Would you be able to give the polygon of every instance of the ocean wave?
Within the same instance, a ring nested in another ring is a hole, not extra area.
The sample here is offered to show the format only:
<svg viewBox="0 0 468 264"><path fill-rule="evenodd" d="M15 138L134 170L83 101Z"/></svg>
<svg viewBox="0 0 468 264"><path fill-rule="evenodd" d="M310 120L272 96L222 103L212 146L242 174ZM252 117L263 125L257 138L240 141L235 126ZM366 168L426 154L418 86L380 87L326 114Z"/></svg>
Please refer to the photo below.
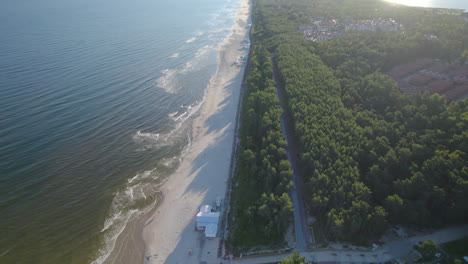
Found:
<svg viewBox="0 0 468 264"><path fill-rule="evenodd" d="M6 250L1 254L0 253L0 257L4 256L5 255L11 251L14 247L14 246Z"/></svg>
<svg viewBox="0 0 468 264"><path fill-rule="evenodd" d="M160 178L159 170L165 170L171 173L178 167L182 159L188 152L191 146L191 138L186 134L188 137L185 145L179 154L174 156L161 159L156 168L152 170L145 171L137 174L129 178L124 189L116 193L112 202L109 212L109 216L105 221L101 230L104 235L104 245L99 251L98 256L91 264L101 264L105 262L114 249L118 238L122 233L129 222L152 209L158 201L159 195L159 187L163 182ZM181 136L181 132L184 131L186 121L197 113L206 98L206 89L203 98L201 101L191 105L181 105L181 111L170 113L176 124L174 129L165 134L144 132L138 131L134 134L133 139L137 144L149 144L149 146L170 144L174 145L174 140Z"/></svg>
<svg viewBox="0 0 468 264"><path fill-rule="evenodd" d="M120 211L115 215L114 215L111 217L105 220L104 226L102 230L101 231L101 232L105 232L107 229L113 225L116 219L120 217L121 213L121 211Z"/></svg>
<svg viewBox="0 0 468 264"><path fill-rule="evenodd" d="M180 84L178 79L180 74L186 74L194 71L198 69L200 65L202 65L205 61L208 56L209 52L214 50L215 45L205 45L194 52L193 58L185 62L182 67L179 68L165 69L161 71L161 75L156 81L156 86L163 89L169 93L176 93L182 88Z"/></svg>
<svg viewBox="0 0 468 264"><path fill-rule="evenodd" d="M137 131L135 135L133 137L134 140L138 142L147 141L156 141L159 139L160 135L159 133L144 133L140 131ZM136 175L135 177L137 177Z"/></svg>
<svg viewBox="0 0 468 264"><path fill-rule="evenodd" d="M208 29L195 31L195 35L186 40L185 43L189 44L185 49L190 52L186 52L188 60L179 64L183 66L178 66L174 68L168 68L163 70L160 77L156 80L156 86L163 89L169 93L177 93L183 88L180 79L181 75L193 72L200 68L206 61L210 52L215 51L232 33L231 27L235 24L236 20L235 18L237 11L240 7L240 1L228 1L222 9L217 12L212 14L210 19L207 20ZM170 55L170 58L181 58L180 52ZM192 47L195 41L203 45L199 47Z"/></svg>
<svg viewBox="0 0 468 264"><path fill-rule="evenodd" d="M202 58L206 57L209 51L213 49L213 45L205 45L205 46L196 51L195 56L197 58Z"/></svg>
<svg viewBox="0 0 468 264"><path fill-rule="evenodd" d="M136 131L132 137L133 142L142 150L155 149L174 146L183 142L184 146L178 155L162 158L155 169L138 173L127 180L125 188L115 194L110 210L101 230L104 235L105 243L99 252L98 258L92 264L101 264L106 260L114 249L117 239L124 230L128 222L153 207L159 199L158 187L160 183L160 171L172 172L178 167L182 158L189 152L191 145L191 138L188 132L190 121L197 114L206 97L206 88L203 98L194 104L181 106L175 111L167 114L172 122L172 127L168 132L160 131L156 133L145 131ZM179 74L186 74L195 70L207 58L209 53L222 44L231 33L231 28L235 22L235 12L240 6L238 1L229 1L224 9L214 15L212 21L208 22L211 26L210 30L196 32L196 36L184 41L188 43L199 43L205 44L193 53L193 57L176 67L163 70L155 85L169 93L177 93L181 88L178 80ZM180 58L180 53L173 53L170 58ZM212 44L206 45L206 41ZM212 82L213 76L208 85ZM194 46L194 44L186 46Z"/></svg>
<svg viewBox="0 0 468 264"><path fill-rule="evenodd" d="M180 53L175 53L171 55L170 58L178 58L180 55Z"/></svg>
<svg viewBox="0 0 468 264"><path fill-rule="evenodd" d="M195 41L196 39L197 41L197 37L192 37L184 42L189 43L191 43Z"/></svg>
<svg viewBox="0 0 468 264"><path fill-rule="evenodd" d="M185 74L193 71L199 68L199 67L205 60L207 58L210 51L213 51L215 46L211 45L206 45L200 48L194 53L195 55L193 59L186 62L179 72L182 74Z"/></svg>
<svg viewBox="0 0 468 264"><path fill-rule="evenodd" d="M156 133L137 131L132 137L133 141L139 146L141 151L152 149L159 149L165 147L171 146L182 140L186 137L187 133L187 129L186 122L192 118L196 114L197 114L204 100L204 99L191 105L184 105L180 106L180 110L169 114L173 124L172 128L169 132L165 133ZM128 181L134 181L133 177L132 179Z"/></svg>
<svg viewBox="0 0 468 264"><path fill-rule="evenodd" d="M173 58L179 58L180 55L181 54L177 52L175 53L168 57Z"/></svg>
<svg viewBox="0 0 468 264"><path fill-rule="evenodd" d="M105 247L99 251L99 257L92 262L92 264L102 264L109 256L113 250L115 246L117 239L124 230L128 222L133 215L139 211L137 210L131 210L124 214L113 218L112 223L109 227L103 231L106 231L105 240Z"/></svg>
<svg viewBox="0 0 468 264"><path fill-rule="evenodd" d="M175 93L178 89L177 82L176 84L176 79L177 69L165 69L160 73L162 73L161 77L156 80L157 87L164 89L166 92L171 93Z"/></svg>
<svg viewBox="0 0 468 264"><path fill-rule="evenodd" d="M158 193L155 189L158 183L159 176L155 169L136 174L136 175L128 180L125 189L116 193L112 202L109 213L109 217L105 221L103 227L100 232L104 234L105 245L99 252L99 256L91 264L101 264L107 259L113 250L117 239L124 230L128 223L133 217L144 213L153 208L158 199L157 198ZM153 184L149 184L148 181L153 182Z"/></svg>
<svg viewBox="0 0 468 264"><path fill-rule="evenodd" d="M180 162L180 158L176 156L175 156L171 158L166 158L162 159L161 164L166 167L169 168L173 168L176 163Z"/></svg>

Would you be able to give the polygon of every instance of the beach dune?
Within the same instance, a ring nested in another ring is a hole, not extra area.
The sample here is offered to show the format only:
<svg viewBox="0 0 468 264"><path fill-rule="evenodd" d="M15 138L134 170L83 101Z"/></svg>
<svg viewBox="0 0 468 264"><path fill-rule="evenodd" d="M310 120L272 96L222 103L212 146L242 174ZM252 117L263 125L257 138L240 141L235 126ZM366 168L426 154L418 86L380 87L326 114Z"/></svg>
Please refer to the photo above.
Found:
<svg viewBox="0 0 468 264"><path fill-rule="evenodd" d="M145 263L198 263L202 261L212 263L216 262L217 251L219 243L219 239L209 240L204 239L203 232L195 232L195 216L202 204L213 204L218 197L224 198L229 174L237 111L244 68L233 65L240 56L246 56L247 52L240 43L247 37L247 23L250 8L248 0L242 0L242 6L238 11L236 24L232 29L232 35L222 43L219 49L218 68L216 73L207 89L206 99L192 125L192 142L179 168L168 179L162 187L163 199L162 203L146 221L143 231L143 237L145 244Z"/></svg>

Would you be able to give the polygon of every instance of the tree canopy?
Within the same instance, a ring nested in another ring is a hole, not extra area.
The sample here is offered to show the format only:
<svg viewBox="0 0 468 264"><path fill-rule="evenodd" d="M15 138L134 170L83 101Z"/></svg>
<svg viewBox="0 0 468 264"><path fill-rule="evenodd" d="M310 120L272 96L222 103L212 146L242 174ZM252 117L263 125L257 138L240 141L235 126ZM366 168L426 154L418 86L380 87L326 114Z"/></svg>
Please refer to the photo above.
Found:
<svg viewBox="0 0 468 264"><path fill-rule="evenodd" d="M443 58L449 60L465 56L468 45L468 26L456 11L396 6L379 1L361 0L357 1L347 0L334 1L318 0L253 0L253 49L247 72L247 86L242 110L241 131L242 152L238 164L242 176L238 176L239 189L256 189L255 193L246 191L243 208L255 208L244 217L239 211L236 216L246 223L255 219L263 226L257 230L265 237L280 237L287 223L286 217L276 220L277 215L286 216L292 209L287 198L292 172L285 156L286 143L281 135L280 118L281 112L272 79L272 66L276 67L278 83L287 103L287 110L294 124L295 136L299 144L301 175L306 183L305 198L310 213L317 217L329 239L348 240L359 242L381 235L391 223L417 227L441 227L448 224L463 223L468 220L468 169L467 164L468 142L468 99L448 104L441 95L425 93L408 96L400 93L397 84L383 72L396 65L422 56ZM398 34L379 32L347 32L338 38L321 42L306 41L298 27L314 16L345 18L393 17L405 24L405 32ZM439 39L426 39L423 34L437 34ZM275 219L269 227L267 219ZM286 213L280 208L286 204Z"/></svg>

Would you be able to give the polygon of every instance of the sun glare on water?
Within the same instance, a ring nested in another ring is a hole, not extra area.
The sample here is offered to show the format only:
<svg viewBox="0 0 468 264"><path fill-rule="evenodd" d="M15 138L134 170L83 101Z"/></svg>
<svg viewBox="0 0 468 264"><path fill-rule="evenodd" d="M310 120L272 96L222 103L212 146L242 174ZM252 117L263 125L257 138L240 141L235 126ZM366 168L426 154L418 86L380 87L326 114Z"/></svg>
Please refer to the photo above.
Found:
<svg viewBox="0 0 468 264"><path fill-rule="evenodd" d="M411 6L423 7L427 7L431 6L431 4L432 0L385 0L385 1L393 3L406 5Z"/></svg>

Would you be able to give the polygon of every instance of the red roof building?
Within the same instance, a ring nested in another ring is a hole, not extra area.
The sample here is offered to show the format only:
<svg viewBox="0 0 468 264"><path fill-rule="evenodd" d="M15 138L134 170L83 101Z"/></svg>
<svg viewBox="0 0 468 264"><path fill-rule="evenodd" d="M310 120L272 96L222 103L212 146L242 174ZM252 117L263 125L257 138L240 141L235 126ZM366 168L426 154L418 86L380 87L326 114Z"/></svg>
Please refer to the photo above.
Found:
<svg viewBox="0 0 468 264"><path fill-rule="evenodd" d="M426 90L427 90L433 93L442 93L452 87L452 82L445 80L437 80L435 81L430 83L423 89Z"/></svg>
<svg viewBox="0 0 468 264"><path fill-rule="evenodd" d="M389 75L395 79L399 79L407 76L419 70L429 66L433 63L432 59L426 58L421 58L411 63L397 66L388 72L388 76Z"/></svg>
<svg viewBox="0 0 468 264"><path fill-rule="evenodd" d="M445 94L447 101L452 101L456 100L461 97L467 94L468 94L468 85L462 85L449 90L445 92Z"/></svg>
<svg viewBox="0 0 468 264"><path fill-rule="evenodd" d="M433 78L434 77L420 74L416 74L415 77L414 75L410 81L410 83L414 85L421 86L428 84Z"/></svg>

